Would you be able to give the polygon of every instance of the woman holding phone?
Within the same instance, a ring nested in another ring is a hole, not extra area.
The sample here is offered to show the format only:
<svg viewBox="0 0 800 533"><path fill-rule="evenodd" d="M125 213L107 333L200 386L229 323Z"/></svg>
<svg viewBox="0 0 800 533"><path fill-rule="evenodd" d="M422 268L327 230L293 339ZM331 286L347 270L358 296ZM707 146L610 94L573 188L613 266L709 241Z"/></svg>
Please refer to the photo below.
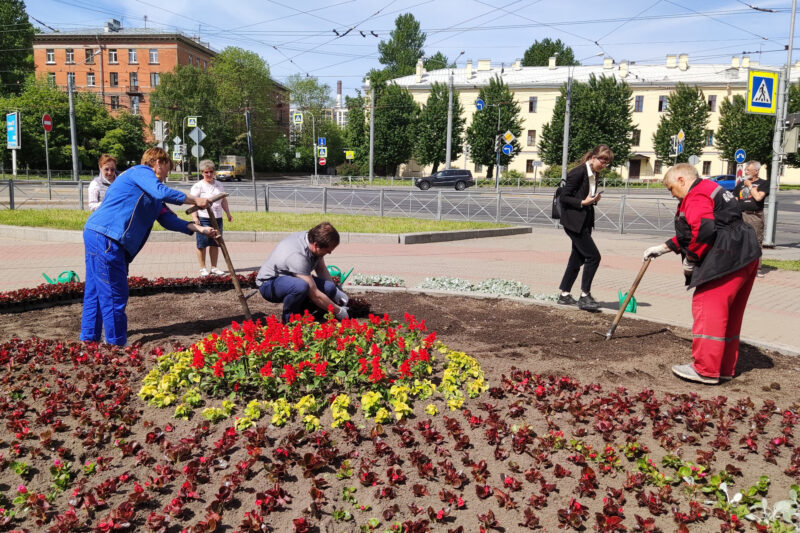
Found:
<svg viewBox="0 0 800 533"><path fill-rule="evenodd" d="M559 289L558 303L566 305L577 305L582 310L597 311L599 306L591 294L591 285L601 259L601 255L591 236L595 221L594 206L600 201L602 194L598 182L599 172L613 160L614 154L607 145L601 144L588 152L582 157L577 166L568 172L560 199L562 209L561 222L571 241L571 253ZM577 301L571 296L571 290L580 270L583 265L583 273L581 283L581 295Z"/></svg>

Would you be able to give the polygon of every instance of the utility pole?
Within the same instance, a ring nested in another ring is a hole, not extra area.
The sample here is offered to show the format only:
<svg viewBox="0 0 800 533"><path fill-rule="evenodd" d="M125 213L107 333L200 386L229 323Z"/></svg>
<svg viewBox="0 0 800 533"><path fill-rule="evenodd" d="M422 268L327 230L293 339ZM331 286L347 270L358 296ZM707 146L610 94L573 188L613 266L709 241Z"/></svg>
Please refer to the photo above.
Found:
<svg viewBox="0 0 800 533"><path fill-rule="evenodd" d="M75 181L79 181L79 170L77 146L76 120L74 102L74 76L68 75L68 88L69 110L71 143L73 174L73 178Z"/></svg>
<svg viewBox="0 0 800 533"><path fill-rule="evenodd" d="M374 126L375 102L375 92L374 87L370 87L370 124L369 147L369 179L371 185L374 175Z"/></svg>
<svg viewBox="0 0 800 533"><path fill-rule="evenodd" d="M566 180L568 160L569 137L570 123L571 90L572 84L572 71L571 68L568 72L568 76L565 113L564 118L564 125L562 147L562 167L561 178L562 182Z"/></svg>
<svg viewBox="0 0 800 533"><path fill-rule="evenodd" d="M501 110L500 103L496 104L498 111L497 133L496 138L496 164L495 168L496 190L500 191L499 190L500 159L501 148L500 137L499 137L502 133L500 127L500 114Z"/></svg>
<svg viewBox="0 0 800 533"><path fill-rule="evenodd" d="M788 90L790 83L790 78L794 29L797 0L793 0L792 9L786 67L779 79L778 93L775 128L773 139L773 153L770 176L770 193L767 199L768 209L763 245L769 247L775 247L776 222L778 203L778 189L779 169L783 155L782 137L785 126L788 98Z"/></svg>

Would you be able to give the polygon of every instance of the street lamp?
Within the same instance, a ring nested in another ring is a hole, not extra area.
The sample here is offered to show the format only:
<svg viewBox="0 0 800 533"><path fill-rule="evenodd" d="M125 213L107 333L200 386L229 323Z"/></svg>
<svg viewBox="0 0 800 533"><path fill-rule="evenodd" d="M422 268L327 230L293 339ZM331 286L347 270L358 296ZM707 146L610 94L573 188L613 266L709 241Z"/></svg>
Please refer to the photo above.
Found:
<svg viewBox="0 0 800 533"><path fill-rule="evenodd" d="M451 155L452 137L453 103L453 70L451 67L449 74L448 112L447 125L446 150L446 154L445 169L451 169ZM456 64L458 59L466 52L463 49L453 62L453 64Z"/></svg>
<svg viewBox="0 0 800 533"><path fill-rule="evenodd" d="M75 72L68 72L67 77L70 127L71 145L73 172L73 177L75 181L79 181L79 166L77 148L76 120L74 102L74 82ZM101 54L102 50L100 49L76 65L81 65L93 59L96 55Z"/></svg>
<svg viewBox="0 0 800 533"><path fill-rule="evenodd" d="M312 134L313 152L314 174L314 181L316 184L317 176L317 140L315 132L315 118L313 112L307 111L303 112L311 116L312 120Z"/></svg>

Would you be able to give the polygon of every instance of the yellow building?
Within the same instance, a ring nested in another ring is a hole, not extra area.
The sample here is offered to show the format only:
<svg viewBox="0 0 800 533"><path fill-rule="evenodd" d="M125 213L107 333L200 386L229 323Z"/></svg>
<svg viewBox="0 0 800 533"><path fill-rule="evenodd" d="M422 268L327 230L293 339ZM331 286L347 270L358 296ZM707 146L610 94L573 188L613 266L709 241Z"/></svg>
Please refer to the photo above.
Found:
<svg viewBox="0 0 800 533"><path fill-rule="evenodd" d="M508 85L520 107L522 119L521 151L509 165L509 169L521 172L528 178L536 179L544 169L537 146L544 124L550 122L557 97L571 74L574 82L587 82L591 75L613 77L628 84L633 92L633 123L637 129L630 156L630 179L635 180L660 180L667 167L656 160L652 141L662 113L666 110L668 96L678 82L697 86L702 90L711 111L707 127L706 146L696 168L702 176L735 173L736 163L721 159L714 137L719 125L720 105L725 98L737 94L746 95L748 68L759 66L747 56L733 58L729 64L690 64L688 54L667 55L664 65L647 65L624 61L617 63L610 58L605 58L602 65L569 67L556 65L553 57L547 67L522 67L519 59L511 65L493 65L490 60L467 61L466 67L426 72L419 61L416 74L392 80L399 85L406 87L418 103L425 104L432 83L448 83L451 74L469 125L476 110L475 101L480 91L493 77L498 76ZM453 167L470 169L477 176L484 176L486 169L472 162L466 154L451 162ZM787 167L780 183L800 184L800 170ZM420 175L431 169L417 166L413 161L405 166L404 175ZM628 175L628 169L624 166L616 169L625 179ZM799 77L797 67L792 72L792 80L795 84Z"/></svg>

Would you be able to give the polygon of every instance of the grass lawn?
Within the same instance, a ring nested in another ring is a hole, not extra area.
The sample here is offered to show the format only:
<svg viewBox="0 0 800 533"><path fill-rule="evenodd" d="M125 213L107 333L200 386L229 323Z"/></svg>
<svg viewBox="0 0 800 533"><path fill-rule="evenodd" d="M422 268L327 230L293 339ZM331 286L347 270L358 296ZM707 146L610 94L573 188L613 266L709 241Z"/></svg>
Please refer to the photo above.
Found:
<svg viewBox="0 0 800 533"><path fill-rule="evenodd" d="M423 219L329 214L314 213L310 214L247 212L233 212L233 222L224 221L224 229L228 231L285 231L289 232L307 230L323 220L331 222L340 232L355 233L378 233L397 234L433 231L443 231L508 227L510 225L479 222L439 221ZM46 210L8 210L0 211L0 224L21 226L76 230L82 229L90 213L86 211L55 209ZM189 206L183 206L175 210L183 219L190 219L182 210ZM154 230L164 230L159 224L154 224Z"/></svg>
<svg viewBox="0 0 800 533"><path fill-rule="evenodd" d="M796 260L780 260L762 259L762 266L764 266L783 270L800 271L800 261Z"/></svg>

